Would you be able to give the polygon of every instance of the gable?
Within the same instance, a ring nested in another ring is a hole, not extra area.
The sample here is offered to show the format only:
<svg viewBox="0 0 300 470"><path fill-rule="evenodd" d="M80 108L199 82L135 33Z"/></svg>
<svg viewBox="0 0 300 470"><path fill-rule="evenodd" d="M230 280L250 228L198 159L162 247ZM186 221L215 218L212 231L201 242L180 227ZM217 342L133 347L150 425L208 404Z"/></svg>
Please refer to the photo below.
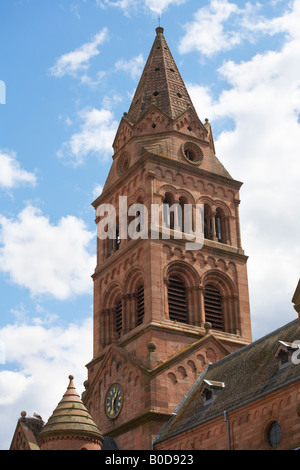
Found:
<svg viewBox="0 0 300 470"><path fill-rule="evenodd" d="M209 335L202 338L183 349L176 354L174 354L165 361L159 364L151 373L156 375L165 371L173 376L177 380L180 376L185 377L192 372L194 375L196 380L200 374L209 364L213 363L230 354L230 350L225 347L214 335ZM173 384L176 383L174 379Z"/></svg>
<svg viewBox="0 0 300 470"><path fill-rule="evenodd" d="M113 145L114 153L117 153L125 144L132 137L133 133L132 125L130 125L126 119L126 118L122 117L121 121L114 140Z"/></svg>
<svg viewBox="0 0 300 470"><path fill-rule="evenodd" d="M10 447L10 450L41 450L37 441L37 437L44 425L44 422L40 419L36 418L26 417L26 412L22 412L21 415L22 416L18 421Z"/></svg>
<svg viewBox="0 0 300 470"><path fill-rule="evenodd" d="M127 379L131 377L134 382L140 380L141 374L149 373L145 367L136 357L114 344L111 344L101 362L101 364L95 375L90 383L86 384L87 388L82 397L86 404L95 394L104 393L108 384L119 381L122 379Z"/></svg>

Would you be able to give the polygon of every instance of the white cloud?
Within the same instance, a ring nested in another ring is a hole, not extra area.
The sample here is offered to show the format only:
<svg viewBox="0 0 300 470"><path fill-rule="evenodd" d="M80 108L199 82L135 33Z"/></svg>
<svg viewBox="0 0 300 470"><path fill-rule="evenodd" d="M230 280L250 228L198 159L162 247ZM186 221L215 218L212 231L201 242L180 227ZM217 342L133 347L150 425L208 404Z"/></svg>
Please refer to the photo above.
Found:
<svg viewBox="0 0 300 470"><path fill-rule="evenodd" d="M204 56L211 57L216 53L222 51L227 51L240 44L245 37L251 39L250 33L252 26L256 21L256 13L259 7L259 3L253 5L247 2L244 9L239 8L236 3L232 3L227 0L211 0L209 4L199 9L194 15L193 21L186 24L184 28L186 32L185 36L180 40L179 49L179 53L185 53L193 51L200 51Z"/></svg>
<svg viewBox="0 0 300 470"><path fill-rule="evenodd" d="M168 9L169 6L176 5L180 5L186 3L187 0L96 0L96 4L101 8L112 7L117 7L122 9L127 16L131 11L139 9L143 7L149 10L155 14L161 14Z"/></svg>
<svg viewBox="0 0 300 470"><path fill-rule="evenodd" d="M104 8L109 7L117 7L122 9L126 11L130 8L135 7L137 4L137 0L96 0L96 4L100 7Z"/></svg>
<svg viewBox="0 0 300 470"><path fill-rule="evenodd" d="M145 4L152 12L157 14L161 14L168 9L169 6L176 5L180 5L186 3L187 0L145 0Z"/></svg>
<svg viewBox="0 0 300 470"><path fill-rule="evenodd" d="M288 12L280 18L272 20L273 25L279 25L282 32L286 31L286 41L280 50L255 55L251 60L239 63L228 61L219 69L220 77L230 85L229 89L223 91L215 100L207 87L189 86L192 100L199 111L200 118L209 117L213 126L220 121L224 129L216 139L216 150L219 158L234 178L245 182L241 195L242 204L240 210L243 245L249 258L248 264L253 326L257 334L270 331L270 320L274 328L296 317L290 301L299 278L300 266L300 245L299 238L300 226L298 217L300 192L299 188L300 110L300 66L298 58L300 47L300 36L297 29L293 32L291 25L300 21L300 13L299 2L295 2L293 12ZM229 118L234 124L234 128L226 131L226 122ZM207 116L200 116L204 108ZM260 299L266 299L265 305Z"/></svg>
<svg viewBox="0 0 300 470"><path fill-rule="evenodd" d="M4 189L11 189L17 186L25 184L29 184L34 186L36 183L36 176L32 173L28 172L21 168L20 164L17 159L16 153L14 152L2 151L0 148L0 169L1 167L0 176L0 187Z"/></svg>
<svg viewBox="0 0 300 470"><path fill-rule="evenodd" d="M28 205L18 216L15 220L0 216L0 270L8 274L11 281L30 290L31 296L47 295L63 300L81 294L91 293L91 285L90 276L95 267L95 257L89 254L90 244L94 235L87 230L83 222L75 217L69 216L61 218L57 225L51 224L48 218L42 214L40 210Z"/></svg>
<svg viewBox="0 0 300 470"><path fill-rule="evenodd" d="M71 52L64 54L56 61L55 65L50 68L49 71L52 76L61 77L68 75L78 77L78 72L83 83L90 83L91 80L86 73L89 67L90 60L99 54L99 46L103 44L108 38L108 32L107 28L103 28L99 33L95 35L91 41L83 44L83 45ZM101 75L97 78L101 79Z"/></svg>
<svg viewBox="0 0 300 470"><path fill-rule="evenodd" d="M294 0L286 3L286 9L285 13L281 16L270 19L263 17L259 17L254 21L246 16L243 19L243 25L250 30L254 31L255 33L259 33L259 32L272 35L283 32L287 37L294 38L299 38L300 34L299 26L299 22L300 6L299 0Z"/></svg>
<svg viewBox="0 0 300 470"><path fill-rule="evenodd" d="M103 186L102 185L99 185L95 186L95 187L92 194L94 198L98 198L101 194L103 190Z"/></svg>
<svg viewBox="0 0 300 470"><path fill-rule="evenodd" d="M0 374L0 420L3 425L0 430L1 449L8 449L21 411L25 410L27 414L32 416L34 412L39 413L46 422L67 389L69 373L75 376L75 386L79 394L83 391L83 382L87 379L85 364L92 359L92 318L87 318L80 323L68 325L64 328L56 326L48 327L26 323L17 323L6 326L0 330L0 339L6 346L6 359L7 369L3 365ZM13 363L14 371L8 370Z"/></svg>
<svg viewBox="0 0 300 470"><path fill-rule="evenodd" d="M104 109L86 108L79 112L79 118L83 121L80 127L80 131L72 135L68 141L64 143L57 154L59 158L76 166L84 163L85 158L90 154L94 154L98 156L100 160L107 160L108 156L112 153L112 144L117 130L118 124L110 110Z"/></svg>
<svg viewBox="0 0 300 470"><path fill-rule="evenodd" d="M24 392L30 384L30 380L27 379L22 373L5 370L0 372L0 406L13 404Z"/></svg>
<svg viewBox="0 0 300 470"><path fill-rule="evenodd" d="M134 79L139 78L142 72L145 62L142 54L139 54L139 55L127 61L123 59L118 60L115 65L115 67L117 71L121 70L129 74L133 80Z"/></svg>

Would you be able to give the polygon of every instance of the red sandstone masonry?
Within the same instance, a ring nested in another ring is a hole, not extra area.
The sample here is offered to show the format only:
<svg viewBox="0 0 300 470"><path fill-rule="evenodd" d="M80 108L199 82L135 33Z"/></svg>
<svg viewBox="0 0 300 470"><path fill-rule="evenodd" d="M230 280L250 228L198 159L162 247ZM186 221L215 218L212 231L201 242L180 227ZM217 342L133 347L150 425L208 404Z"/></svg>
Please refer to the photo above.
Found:
<svg viewBox="0 0 300 470"><path fill-rule="evenodd" d="M274 421L279 421L282 428L282 438L276 450L294 449L300 445L300 426L299 409L300 395L299 384L294 384L271 395L266 398L258 400L254 400L251 404L247 405L228 413L227 417L229 421L230 429L230 438L231 450L270 450L272 449L268 443L267 436L267 428ZM198 426L188 431L163 442L156 446L154 450L228 450L228 438L226 426L223 415L219 418Z"/></svg>
<svg viewBox="0 0 300 470"><path fill-rule="evenodd" d="M167 193L177 203L181 197L190 204L206 204L212 213L210 221L214 225L214 215L218 208L222 209L226 239L222 244L215 238L206 240L202 249L197 251L186 250L185 240L122 240L118 251L109 254L106 240L97 240L97 265L94 275L94 356L88 367L88 387L84 395L85 403L102 432L114 436L122 449L150 449L152 439L194 383L209 361L215 361L251 341L251 333L246 258L241 247L238 206L240 201L239 191L241 184L233 179L216 157L210 123L202 124L194 109L178 72L163 84L157 74L157 59L162 61L160 67L165 67L171 57L161 31L157 31L156 41L162 41L167 49L154 47L140 83L147 83L149 90L138 87L130 112L122 118L113 146L114 150L113 163L102 194L93 204L96 210L100 204L107 203L118 209L119 196L127 195L129 206L139 201L146 205L150 214L151 203L161 205ZM171 273L183 277L188 292L189 326L169 320L168 279ZM205 286L212 281L220 288L224 301L224 332L205 329L204 298ZM110 421L105 412L105 399L108 387L115 382L122 387L124 395L122 410L116 419ZM136 310L135 291L141 281L144 286L144 321L139 327L135 325ZM122 300L123 329L119 338L114 334L114 307L118 299ZM149 102L141 114L140 101L156 90L160 92L155 103ZM192 162L187 159L184 150L186 145L198 152L199 161ZM178 87L183 87L186 103L179 114ZM211 335L210 341L197 345L201 338L206 341L207 335ZM164 93L165 88L171 90L169 95ZM198 347L188 351L194 343ZM158 78L156 83L150 75Z"/></svg>

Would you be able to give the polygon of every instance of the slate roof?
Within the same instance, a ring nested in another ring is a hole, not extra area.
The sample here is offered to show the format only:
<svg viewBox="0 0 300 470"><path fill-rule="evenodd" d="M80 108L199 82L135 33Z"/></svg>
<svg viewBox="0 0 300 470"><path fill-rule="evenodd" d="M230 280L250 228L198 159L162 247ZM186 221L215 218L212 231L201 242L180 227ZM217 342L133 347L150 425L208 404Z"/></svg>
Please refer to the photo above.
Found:
<svg viewBox="0 0 300 470"><path fill-rule="evenodd" d="M297 319L262 338L246 346L215 363L208 366L181 403L176 409L174 418L165 425L155 439L154 444L158 443L206 422L235 409L300 380L300 364L295 364L291 362L280 368L276 353L281 341L292 343L300 339L300 329L299 320ZM216 394L215 399L208 404L204 405L205 398L203 392L205 385L204 380L208 381L225 382L225 387Z"/></svg>
<svg viewBox="0 0 300 470"><path fill-rule="evenodd" d="M175 119L183 113L189 107L194 108L192 102L182 78L163 34L164 30L161 26L156 29L156 36L150 53L126 118L132 124L136 123L148 108L153 104L166 113L170 118Z"/></svg>
<svg viewBox="0 0 300 470"><path fill-rule="evenodd" d="M40 433L38 437L40 442L47 437L51 436L74 435L97 439L103 442L103 437L99 429L86 408L74 386L73 379L74 377L70 374L69 379L70 381L67 390Z"/></svg>

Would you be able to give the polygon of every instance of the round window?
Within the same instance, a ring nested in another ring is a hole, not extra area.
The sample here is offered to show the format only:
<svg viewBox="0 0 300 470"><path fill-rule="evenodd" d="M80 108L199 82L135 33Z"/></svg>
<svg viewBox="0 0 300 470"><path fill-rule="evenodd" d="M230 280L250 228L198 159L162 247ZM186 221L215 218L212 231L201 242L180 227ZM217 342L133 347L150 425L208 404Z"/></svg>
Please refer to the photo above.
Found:
<svg viewBox="0 0 300 470"><path fill-rule="evenodd" d="M182 150L183 155L188 162L193 164L198 165L200 164L203 158L203 154L202 151L198 145L193 142L187 142L182 145L181 151Z"/></svg>
<svg viewBox="0 0 300 470"><path fill-rule="evenodd" d="M279 423L277 422L273 422L268 428L267 432L267 436L268 442L269 443L271 447L276 447L279 443L281 439L281 427Z"/></svg>
<svg viewBox="0 0 300 470"><path fill-rule="evenodd" d="M118 174L122 174L123 173L128 169L129 165L129 153L127 152L123 152L125 153L121 154L118 160L117 165L117 170Z"/></svg>

